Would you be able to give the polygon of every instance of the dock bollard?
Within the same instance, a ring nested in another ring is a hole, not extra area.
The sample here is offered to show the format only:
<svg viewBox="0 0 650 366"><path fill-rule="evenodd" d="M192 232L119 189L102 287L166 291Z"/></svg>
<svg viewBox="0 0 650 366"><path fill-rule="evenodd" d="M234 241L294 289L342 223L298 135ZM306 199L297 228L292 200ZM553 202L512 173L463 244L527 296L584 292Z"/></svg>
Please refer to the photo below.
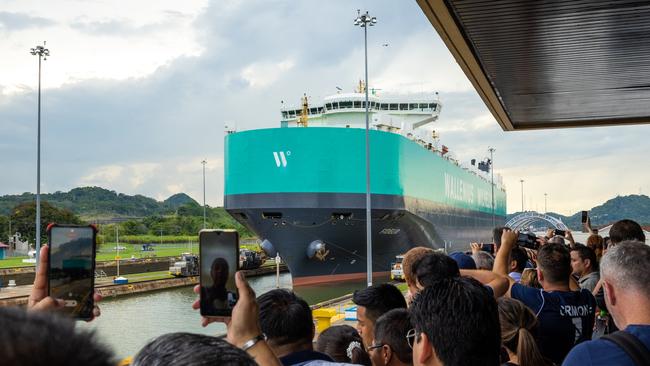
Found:
<svg viewBox="0 0 650 366"><path fill-rule="evenodd" d="M331 326L331 318L337 314L336 309L332 308L321 308L315 309L312 313L317 322L316 329L318 333L320 333Z"/></svg>

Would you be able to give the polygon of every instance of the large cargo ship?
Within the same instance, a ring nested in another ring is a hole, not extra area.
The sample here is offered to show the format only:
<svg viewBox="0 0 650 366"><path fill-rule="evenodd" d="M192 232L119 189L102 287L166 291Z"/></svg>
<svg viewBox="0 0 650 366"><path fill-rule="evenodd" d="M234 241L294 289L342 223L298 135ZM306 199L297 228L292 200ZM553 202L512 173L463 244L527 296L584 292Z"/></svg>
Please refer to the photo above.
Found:
<svg viewBox="0 0 650 366"><path fill-rule="evenodd" d="M366 278L365 145L365 90L361 83L354 93L339 93L325 98L322 105L309 105L306 96L299 108L282 107L281 127L237 132L228 130L225 139L225 209L236 219L258 235L267 254L273 257L278 252L289 267L295 286ZM505 222L506 194L498 175L493 186L488 174L469 163L467 167L459 164L445 146L440 144L434 128L442 106L436 94L389 98L379 97L373 92L369 98L370 120L370 168L373 274L388 274L394 257L414 246L427 246L451 251L468 249L470 241L490 242L494 216L497 224ZM492 197L494 187L494 209Z"/></svg>

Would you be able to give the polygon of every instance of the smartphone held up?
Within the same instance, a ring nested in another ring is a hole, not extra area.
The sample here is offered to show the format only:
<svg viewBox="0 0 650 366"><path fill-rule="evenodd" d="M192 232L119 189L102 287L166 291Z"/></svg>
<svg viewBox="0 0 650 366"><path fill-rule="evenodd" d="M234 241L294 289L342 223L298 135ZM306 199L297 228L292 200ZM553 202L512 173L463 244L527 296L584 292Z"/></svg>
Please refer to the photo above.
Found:
<svg viewBox="0 0 650 366"><path fill-rule="evenodd" d="M64 312L76 318L88 320L93 318L93 306L96 241L97 229L93 226L83 226L50 224L47 229L49 247L48 256L48 295L64 301Z"/></svg>
<svg viewBox="0 0 650 366"><path fill-rule="evenodd" d="M200 264L200 314L207 317L214 316L229 317L238 299L237 289L235 283L235 274L239 266L239 240L238 233L233 230L201 230L199 234Z"/></svg>

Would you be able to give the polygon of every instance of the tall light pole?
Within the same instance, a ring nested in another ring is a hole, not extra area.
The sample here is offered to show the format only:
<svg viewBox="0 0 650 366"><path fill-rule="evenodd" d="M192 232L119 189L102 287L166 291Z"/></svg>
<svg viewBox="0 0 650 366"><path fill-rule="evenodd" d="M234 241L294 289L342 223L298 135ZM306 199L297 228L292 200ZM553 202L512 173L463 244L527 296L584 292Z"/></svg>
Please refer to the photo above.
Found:
<svg viewBox="0 0 650 366"><path fill-rule="evenodd" d="M46 43L45 40L43 46L38 45L29 52L33 55L38 55L38 64L39 68L38 77L38 112L37 143L37 177L36 200L36 217L35 221L36 227L35 250L35 258L38 263L41 241L41 221L40 198L40 159L41 151L40 153L41 137L41 65L42 61L47 60L47 57L50 56L49 50L44 47Z"/></svg>
<svg viewBox="0 0 650 366"><path fill-rule="evenodd" d="M494 179L493 158L493 154L495 150L495 148L491 147L490 146L488 150L490 153L490 170L491 174L492 204L492 227L494 228L496 227L495 214L495 209L494 188Z"/></svg>
<svg viewBox="0 0 650 366"><path fill-rule="evenodd" d="M205 166L207 162L205 159L201 162L203 166L203 229L207 228L206 227L206 202L205 183Z"/></svg>
<svg viewBox="0 0 650 366"><path fill-rule="evenodd" d="M524 212L524 190L523 186L524 180L522 179L520 179L521 185L521 203L522 201L521 208L521 212Z"/></svg>
<svg viewBox="0 0 650 366"><path fill-rule="evenodd" d="M369 287L372 286L372 248L371 225L371 204L370 181L370 155L369 132L369 107L368 84L368 63L367 40L367 32L368 26L374 26L377 22L376 17L371 17L367 11L362 15L358 9L358 15L354 22L354 26L359 26L364 29L365 72L365 117L366 121L365 126L366 169L366 220L367 264L367 282Z"/></svg>
<svg viewBox="0 0 650 366"><path fill-rule="evenodd" d="M544 209L545 209L544 212L546 215L547 211L547 193L544 193L544 204L545 202Z"/></svg>

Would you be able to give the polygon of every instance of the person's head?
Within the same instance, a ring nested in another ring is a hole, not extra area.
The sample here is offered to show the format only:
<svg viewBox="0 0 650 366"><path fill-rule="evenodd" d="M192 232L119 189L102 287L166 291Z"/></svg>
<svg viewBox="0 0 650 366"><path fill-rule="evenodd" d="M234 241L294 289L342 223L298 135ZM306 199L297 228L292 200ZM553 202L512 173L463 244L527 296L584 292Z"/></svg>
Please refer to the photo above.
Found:
<svg viewBox="0 0 650 366"><path fill-rule="evenodd" d="M415 270L415 263L419 262L425 255L435 252L433 249L425 247L414 247L405 253L402 262L402 268L405 281L408 285L410 292L412 289L412 294L415 294L417 292Z"/></svg>
<svg viewBox="0 0 650 366"><path fill-rule="evenodd" d="M506 227L495 227L493 230L493 242L495 245L495 253L500 248L501 244L501 240L503 232Z"/></svg>
<svg viewBox="0 0 650 366"><path fill-rule="evenodd" d="M577 245L572 249L570 253L571 261L572 273L580 277L599 270L596 254L592 249L586 246L581 245Z"/></svg>
<svg viewBox="0 0 650 366"><path fill-rule="evenodd" d="M645 243L646 238L643 230L639 224L632 220L626 219L615 222L610 229L609 234L610 239L612 244L615 245L619 243L624 241L635 240Z"/></svg>
<svg viewBox="0 0 650 366"><path fill-rule="evenodd" d="M221 365L226 366L252 366L257 364L246 352L232 345L223 339L205 335L179 332L166 334L156 338L148 343L135 355L131 364L133 366L164 366L168 365L185 366Z"/></svg>
<svg viewBox="0 0 650 366"><path fill-rule="evenodd" d="M398 308L406 308L406 301L401 291L394 286L389 284L379 284L360 290L354 292L352 300L357 306L357 329L363 340L366 348L371 344L374 333L374 324L379 317L390 310Z"/></svg>
<svg viewBox="0 0 650 366"><path fill-rule="evenodd" d="M543 246L538 250L537 260L538 268L538 279L541 285L546 288L550 285L568 285L572 269L571 268L571 262L569 250L562 244L550 243Z"/></svg>
<svg viewBox="0 0 650 366"><path fill-rule="evenodd" d="M537 326L537 320L535 314L525 305L521 302L515 299L507 298L501 298L497 299L499 315L502 343L509 353L517 355L519 365L545 365L544 359L540 353L535 339L533 335Z"/></svg>
<svg viewBox="0 0 650 366"><path fill-rule="evenodd" d="M561 236L557 235L554 236L548 239L548 243L551 244L558 244L565 245L565 238Z"/></svg>
<svg viewBox="0 0 650 366"><path fill-rule="evenodd" d="M494 257L490 254L487 252L483 251L479 251L479 252L473 254L472 257L476 265L477 269L482 270L487 270L491 271L493 269L494 261Z"/></svg>
<svg viewBox="0 0 650 366"><path fill-rule="evenodd" d="M598 260L602 257L603 252L604 248L604 239L602 236L595 234L597 235L590 235L587 240L585 245L590 248L594 251Z"/></svg>
<svg viewBox="0 0 650 366"><path fill-rule="evenodd" d="M329 327L319 335L315 345L315 349L330 356L335 361L343 363L349 363L363 365L370 365L370 359L368 354L363 347L363 342L358 332L352 327L348 325L338 325Z"/></svg>
<svg viewBox="0 0 650 366"><path fill-rule="evenodd" d="M460 269L468 269L473 270L477 269L476 264L472 257L464 253L460 252L454 252L448 255L457 263L457 264Z"/></svg>
<svg viewBox="0 0 650 366"><path fill-rule="evenodd" d="M10 307L0 307L0 363L4 365L40 365L59 366L70 365L111 366L116 364L109 349L99 343L93 332L81 331L75 328L75 321L50 312L26 311L22 309Z"/></svg>
<svg viewBox="0 0 650 366"><path fill-rule="evenodd" d="M540 283L539 282L537 274L537 270L533 268L525 268L522 273L522 274L520 282L522 285L541 289L542 287Z"/></svg>
<svg viewBox="0 0 650 366"><path fill-rule="evenodd" d="M512 249L511 254L511 258L510 271L515 272L522 273L526 267L528 259L528 256L526 252L523 248L517 246Z"/></svg>
<svg viewBox="0 0 650 366"><path fill-rule="evenodd" d="M424 257L416 264L415 273L417 284L417 288L416 292L425 287L442 278L459 277L460 273L458 265L450 256L440 252L431 252Z"/></svg>
<svg viewBox="0 0 650 366"><path fill-rule="evenodd" d="M411 305L410 316L415 335L409 340L413 346L413 363L417 365L429 365L438 363L445 365L498 365L500 354L500 329L496 302L492 294L478 281L465 277L456 277L441 280L422 290Z"/></svg>
<svg viewBox="0 0 650 366"><path fill-rule="evenodd" d="M620 329L624 329L630 322L634 322L634 312L646 312L650 304L650 283L647 272L650 267L650 247L643 242L635 241L623 241L609 249L603 257L600 265L606 304L608 310L612 315L616 324Z"/></svg>
<svg viewBox="0 0 650 366"><path fill-rule="evenodd" d="M259 296L257 299L259 306L259 316L261 331L266 335L268 344L276 353L280 357L299 350L312 349L312 340L314 336L314 326L312 313L308 304L294 293L288 290L280 289L275 289Z"/></svg>
<svg viewBox="0 0 650 366"><path fill-rule="evenodd" d="M225 286L229 276L229 267L228 262L223 258L219 257L215 258L211 265L211 277L213 281L213 287L221 287Z"/></svg>
<svg viewBox="0 0 650 366"><path fill-rule="evenodd" d="M412 351L407 341L406 336L408 332L412 327L410 322L408 310L404 309L393 309L380 317L375 324L374 340L372 345L368 349L373 366L387 366L408 364L412 364Z"/></svg>

